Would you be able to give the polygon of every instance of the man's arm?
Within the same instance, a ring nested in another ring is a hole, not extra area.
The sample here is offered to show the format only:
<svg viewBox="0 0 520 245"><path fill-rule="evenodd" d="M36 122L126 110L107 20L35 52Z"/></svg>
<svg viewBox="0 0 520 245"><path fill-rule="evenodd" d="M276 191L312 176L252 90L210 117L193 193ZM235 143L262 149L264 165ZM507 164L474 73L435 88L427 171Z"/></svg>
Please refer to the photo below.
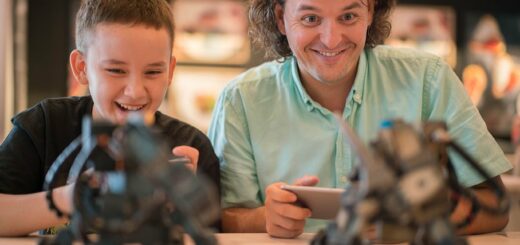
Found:
<svg viewBox="0 0 520 245"><path fill-rule="evenodd" d="M453 70L444 62L438 59L436 69L434 79L428 82L433 89L427 91L428 105L430 109L427 113L426 120L433 120L441 118L448 124L449 133L472 158L477 159L480 165L491 175L495 176L510 170L511 166L505 157L502 150L488 131L485 123L480 114L465 91L462 83ZM487 214L479 212L473 222L463 229L458 231L459 234L472 234L496 231L501 229L508 223L508 213L501 216ZM456 160L450 156L460 183L478 183L480 176L467 170L467 162ZM488 205L497 206L497 201L490 187L485 182L472 187L479 201ZM458 223L464 219L471 209L471 204L469 200L461 200L451 216L452 223ZM503 187L500 177L493 178Z"/></svg>
<svg viewBox="0 0 520 245"><path fill-rule="evenodd" d="M467 226L457 231L459 235L477 234L500 231L502 229L507 225L509 218L508 212L502 215L488 214L480 210L473 221ZM474 191L479 202L492 207L497 207L498 203L496 196L488 183L485 182L472 187L473 192ZM452 222L457 223L463 220L470 212L472 206L470 201L462 197L450 218ZM499 175L498 176L493 179L499 184L500 188L505 188Z"/></svg>
<svg viewBox="0 0 520 245"><path fill-rule="evenodd" d="M0 236L23 236L41 229L63 224L67 221L65 218L58 218L54 212L49 210L45 192L39 192L39 193L19 195L4 194L0 194ZM59 209L66 213L70 213L71 209L71 201L70 196L73 186L73 185L57 188L53 192L54 201Z"/></svg>
<svg viewBox="0 0 520 245"><path fill-rule="evenodd" d="M312 214L309 209L300 207L295 205L297 198L294 193L281 189L283 182L277 182L268 186L266 190L266 197L265 206L251 209L243 208L231 208L225 209L222 216L223 224L223 231L228 232L255 233L260 232L266 232L273 237L292 238L299 236L303 231L306 219ZM315 186L320 180L314 176L305 176L296 180L292 185L309 186Z"/></svg>
<svg viewBox="0 0 520 245"><path fill-rule="evenodd" d="M222 213L222 224L223 232L236 233L265 233L266 231L265 206L261 206L261 207L249 209L250 208L232 208L224 209Z"/></svg>

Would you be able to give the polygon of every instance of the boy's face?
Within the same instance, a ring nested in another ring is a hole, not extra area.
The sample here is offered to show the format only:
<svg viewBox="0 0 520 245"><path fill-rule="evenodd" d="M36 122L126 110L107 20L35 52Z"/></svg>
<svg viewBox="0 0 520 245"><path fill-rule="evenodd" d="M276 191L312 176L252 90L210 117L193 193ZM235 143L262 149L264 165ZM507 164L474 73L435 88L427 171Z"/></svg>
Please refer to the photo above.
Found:
<svg viewBox="0 0 520 245"><path fill-rule="evenodd" d="M71 54L71 64L75 77L82 83L87 84L94 103L92 114L94 119L106 119L114 123L123 124L130 112L155 112L160 105L171 82L176 60L171 55L170 38L166 29L157 29L141 25L107 24L99 24L90 35L87 51L83 54L76 50Z"/></svg>

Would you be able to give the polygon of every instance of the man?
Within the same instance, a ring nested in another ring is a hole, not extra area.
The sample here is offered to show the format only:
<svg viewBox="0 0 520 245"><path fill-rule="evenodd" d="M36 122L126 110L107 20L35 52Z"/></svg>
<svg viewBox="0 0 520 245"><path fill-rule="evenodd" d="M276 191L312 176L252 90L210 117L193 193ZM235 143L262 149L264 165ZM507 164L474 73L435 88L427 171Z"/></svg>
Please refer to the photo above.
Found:
<svg viewBox="0 0 520 245"><path fill-rule="evenodd" d="M340 188L350 184L347 177L355 167L356 157L349 146L344 143L343 136L332 114L337 111L350 124L366 143L375 138L382 119L401 118L407 121L442 120L447 122L450 132L501 184L499 174L512 168L509 164L466 94L458 78L448 66L437 57L423 53L380 46L390 31L388 16L395 0L252 0L250 12L251 36L279 61L269 62L245 72L226 87L219 99L210 130L210 138L221 161L221 182L224 230L238 232L266 232L275 237L295 237L305 231L316 231L323 226L323 222L308 219L311 210L294 205L297 196L280 188L285 183ZM478 196L487 202L494 203L491 192L480 176L470 170L460 158L453 158L460 183L474 188ZM479 213L476 220L461 233L478 233L498 230L507 224L507 216L495 218ZM469 202L461 202L451 217L454 222L459 221L469 212Z"/></svg>

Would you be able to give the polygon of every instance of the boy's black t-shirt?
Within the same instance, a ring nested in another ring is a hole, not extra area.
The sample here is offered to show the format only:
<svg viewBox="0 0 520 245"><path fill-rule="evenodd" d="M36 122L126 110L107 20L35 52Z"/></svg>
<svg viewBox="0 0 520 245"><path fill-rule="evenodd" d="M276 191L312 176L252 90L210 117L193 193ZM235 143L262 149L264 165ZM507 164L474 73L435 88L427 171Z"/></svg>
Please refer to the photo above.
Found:
<svg viewBox="0 0 520 245"><path fill-rule="evenodd" d="M0 146L0 193L9 194L25 194L43 191L44 178L48 170L60 153L76 138L81 134L81 123L84 115L91 115L93 102L90 96L75 97L48 99L44 100L33 107L15 116L12 120L13 128L5 140ZM197 173L206 175L216 186L216 191L220 191L220 184L219 163L209 140L201 131L185 123L167 116L159 112L155 112L156 125L172 150L174 146L187 145L198 149L199 157ZM61 170L57 173L58 185L64 185L74 156L66 160Z"/></svg>

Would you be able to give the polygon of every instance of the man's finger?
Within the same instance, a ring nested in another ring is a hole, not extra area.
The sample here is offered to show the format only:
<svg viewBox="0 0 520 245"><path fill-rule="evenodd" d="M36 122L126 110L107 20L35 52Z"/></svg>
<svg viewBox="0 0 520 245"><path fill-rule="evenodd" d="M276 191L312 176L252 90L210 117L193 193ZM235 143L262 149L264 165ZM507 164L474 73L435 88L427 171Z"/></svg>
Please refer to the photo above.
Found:
<svg viewBox="0 0 520 245"><path fill-rule="evenodd" d="M293 185L304 186L312 186L316 185L319 181L319 178L315 176L305 176L295 180L295 181Z"/></svg>
<svg viewBox="0 0 520 245"><path fill-rule="evenodd" d="M281 186L286 184L282 182L278 182L270 185L266 188L266 195L268 198L277 202L286 203L291 203L296 201L297 199L296 195L294 193L281 189Z"/></svg>
<svg viewBox="0 0 520 245"><path fill-rule="evenodd" d="M283 203L274 203L274 205L272 205L272 210L278 215L282 217L288 218L292 220L305 220L305 219L310 217L312 213L311 213L310 209L297 206L293 204Z"/></svg>

